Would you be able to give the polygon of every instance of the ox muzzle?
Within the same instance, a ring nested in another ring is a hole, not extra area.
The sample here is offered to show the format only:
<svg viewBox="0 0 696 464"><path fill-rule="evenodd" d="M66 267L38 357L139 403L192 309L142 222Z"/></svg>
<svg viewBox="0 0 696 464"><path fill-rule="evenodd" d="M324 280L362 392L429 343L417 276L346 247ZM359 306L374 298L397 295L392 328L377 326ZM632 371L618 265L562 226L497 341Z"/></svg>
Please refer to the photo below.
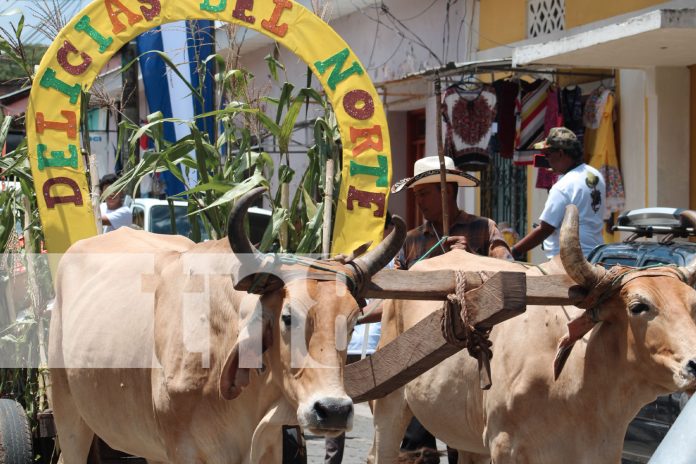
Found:
<svg viewBox="0 0 696 464"><path fill-rule="evenodd" d="M343 432L348 431L352 428L354 410L352 400L347 397L321 397L310 401L298 409L298 419L301 426L313 433L328 435L337 435Z"/></svg>

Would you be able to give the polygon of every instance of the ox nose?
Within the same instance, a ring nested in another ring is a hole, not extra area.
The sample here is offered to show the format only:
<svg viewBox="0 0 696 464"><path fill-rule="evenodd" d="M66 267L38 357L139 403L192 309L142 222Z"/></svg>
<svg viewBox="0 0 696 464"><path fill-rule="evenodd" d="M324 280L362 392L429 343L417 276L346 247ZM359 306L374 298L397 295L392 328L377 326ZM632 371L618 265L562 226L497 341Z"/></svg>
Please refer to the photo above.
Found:
<svg viewBox="0 0 696 464"><path fill-rule="evenodd" d="M347 398L324 398L315 402L313 408L318 422L322 428L331 429L342 429L346 428L353 414L353 404L351 399Z"/></svg>
<svg viewBox="0 0 696 464"><path fill-rule="evenodd" d="M687 362L686 369L689 374L695 377L696 377L696 359L692 359Z"/></svg>

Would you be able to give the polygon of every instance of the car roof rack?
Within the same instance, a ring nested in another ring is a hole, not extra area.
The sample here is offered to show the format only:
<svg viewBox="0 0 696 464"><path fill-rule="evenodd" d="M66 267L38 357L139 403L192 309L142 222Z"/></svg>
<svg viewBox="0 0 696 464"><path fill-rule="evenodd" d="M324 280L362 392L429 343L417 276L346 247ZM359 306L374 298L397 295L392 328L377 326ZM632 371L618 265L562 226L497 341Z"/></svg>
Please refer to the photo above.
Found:
<svg viewBox="0 0 696 464"><path fill-rule="evenodd" d="M690 223L680 214L686 210L679 208L652 207L630 210L625 212L620 215L617 220L617 224L612 227L614 231L630 232L632 235L625 240L625 242L630 242L634 241L638 238L651 238L656 235L664 235L660 242L666 243L677 237L686 238L696 235L696 228Z"/></svg>

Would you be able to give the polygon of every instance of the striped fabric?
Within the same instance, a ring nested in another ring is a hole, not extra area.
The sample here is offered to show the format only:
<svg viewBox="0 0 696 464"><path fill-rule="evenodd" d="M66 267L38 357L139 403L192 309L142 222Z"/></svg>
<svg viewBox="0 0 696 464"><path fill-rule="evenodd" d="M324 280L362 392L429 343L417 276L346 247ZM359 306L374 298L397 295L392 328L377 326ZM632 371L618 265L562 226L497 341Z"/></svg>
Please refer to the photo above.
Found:
<svg viewBox="0 0 696 464"><path fill-rule="evenodd" d="M523 82L522 87L521 110L519 138L514 159L516 164L532 164L534 151L532 147L536 143L544 139L544 125L546 113L548 93L551 83L549 80L539 79L530 84Z"/></svg>

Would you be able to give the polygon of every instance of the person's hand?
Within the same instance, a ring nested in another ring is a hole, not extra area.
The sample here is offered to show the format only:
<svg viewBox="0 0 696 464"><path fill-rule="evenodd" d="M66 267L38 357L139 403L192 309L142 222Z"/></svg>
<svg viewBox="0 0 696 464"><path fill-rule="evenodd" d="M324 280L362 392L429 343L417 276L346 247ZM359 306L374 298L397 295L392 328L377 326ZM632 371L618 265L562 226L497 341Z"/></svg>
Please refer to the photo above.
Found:
<svg viewBox="0 0 696 464"><path fill-rule="evenodd" d="M470 251L468 245L466 236L451 236L446 239L445 243L449 250L456 249L460 249L466 251Z"/></svg>

